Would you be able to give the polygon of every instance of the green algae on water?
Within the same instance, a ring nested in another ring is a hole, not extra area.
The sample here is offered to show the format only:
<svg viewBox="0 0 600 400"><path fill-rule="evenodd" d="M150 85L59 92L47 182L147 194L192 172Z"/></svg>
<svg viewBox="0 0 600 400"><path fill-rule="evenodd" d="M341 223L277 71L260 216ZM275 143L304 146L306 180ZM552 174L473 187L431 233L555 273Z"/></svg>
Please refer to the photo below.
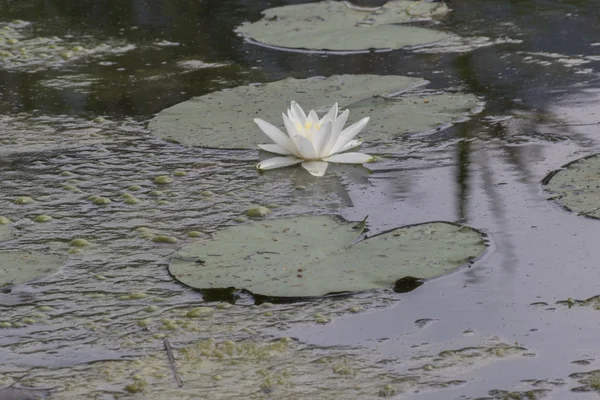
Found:
<svg viewBox="0 0 600 400"><path fill-rule="evenodd" d="M195 318L211 316L214 312L214 311L215 310L210 307L196 307L186 313L185 316L189 318Z"/></svg>
<svg viewBox="0 0 600 400"><path fill-rule="evenodd" d="M155 178L154 183L163 185L164 184L168 184L172 182L172 178L168 177L170 176L162 175L164 176L159 176Z"/></svg>
<svg viewBox="0 0 600 400"><path fill-rule="evenodd" d="M23 197L19 197L13 201L14 204L21 205L30 204L34 202L34 201L31 197L27 196L21 196Z"/></svg>
<svg viewBox="0 0 600 400"><path fill-rule="evenodd" d="M75 247L85 247L89 245L90 243L85 239L79 238L75 238L69 242L69 245Z"/></svg>
<svg viewBox="0 0 600 400"><path fill-rule="evenodd" d="M171 244L179 242L178 241L178 239L172 236L162 235L157 235L152 238L153 243L154 242L161 243L171 243Z"/></svg>
<svg viewBox="0 0 600 400"><path fill-rule="evenodd" d="M251 218L263 218L270 214L271 210L265 207L259 206L260 207L256 207L246 210L246 215Z"/></svg>

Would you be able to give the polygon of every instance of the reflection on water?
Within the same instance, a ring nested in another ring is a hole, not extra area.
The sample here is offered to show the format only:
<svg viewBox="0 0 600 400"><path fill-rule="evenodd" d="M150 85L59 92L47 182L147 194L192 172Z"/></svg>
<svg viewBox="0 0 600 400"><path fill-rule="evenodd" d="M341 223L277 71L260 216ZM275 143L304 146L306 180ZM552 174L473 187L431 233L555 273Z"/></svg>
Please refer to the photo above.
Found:
<svg viewBox="0 0 600 400"><path fill-rule="evenodd" d="M598 222L576 217L548 202L538 183L546 173L572 159L597 151L597 74L600 51L600 6L595 1L455 1L453 12L437 26L461 35L506 39L506 43L457 53L416 53L405 51L341 56L278 52L246 43L232 32L238 24L258 19L264 8L299 2L289 1L20 1L0 0L0 23L15 25L28 53L35 53L27 40L52 40L75 54L50 53L54 62L24 67L0 59L0 213L12 219L19 238L2 244L2 249L25 248L72 254L64 269L37 284L16 286L0 293L0 383L51 388L63 398L83 398L91 393L111 399L131 383L160 387L160 398L173 398L170 380L162 377L163 336L169 336L178 349L210 337L218 341L209 353L210 375L193 376L203 366L184 364L195 391L177 393L181 398L195 398L201 389L226 397L227 387L236 376L230 364L219 364L218 348L230 346L226 341L268 341L266 334L297 336L303 343L286 351L276 374L272 363L242 363L239 372L251 376L238 393L329 396L349 398L426 391L428 398L482 397L539 388L565 399L577 384L569 375L598 368L594 353L598 326L593 310L554 309L553 302L571 297L580 299L597 295ZM221 225L231 223L253 205L272 205L275 216L337 212L354 221L368 214L372 233L394 226L434 220L457 221L485 230L494 244L487 259L464 271L423 285L408 294L366 294L318 302L246 307L203 302L200 294L174 284L164 269L173 250L192 236L202 237ZM372 174L359 167L332 168L330 176L318 181L299 170L287 169L261 175L252 170L258 153L190 149L150 138L144 128L146 120L160 110L194 96L229 87L284 78L346 73L396 74L422 77L433 81L430 87L463 90L484 97L487 110L463 124L432 134L401 138L393 147L379 145L365 150L386 157L371 166ZM87 362L136 358L109 387L95 387L109 376L102 362L91 368ZM190 307L213 307L207 320L186 317ZM76 236L87 239L91 246L78 253L68 245ZM153 181L159 175L170 175L174 182L163 187ZM39 214L50 214L55 220L44 225L32 221ZM21 207L12 200L27 195L36 202ZM106 51L79 54L75 47L98 48ZM96 205L90 195L111 199L109 204ZM74 382L56 384L57 377L74 377ZM586 367L571 363L583 358L592 360ZM578 347L564 345L568 336ZM546 301L547 307L529 306Z"/></svg>

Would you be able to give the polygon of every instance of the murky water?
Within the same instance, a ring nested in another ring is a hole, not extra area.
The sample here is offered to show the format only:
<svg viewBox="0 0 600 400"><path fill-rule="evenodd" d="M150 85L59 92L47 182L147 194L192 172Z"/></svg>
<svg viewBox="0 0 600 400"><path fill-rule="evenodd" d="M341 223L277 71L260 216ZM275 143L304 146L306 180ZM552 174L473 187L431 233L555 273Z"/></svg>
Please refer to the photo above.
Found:
<svg viewBox="0 0 600 400"><path fill-rule="evenodd" d="M124 2L0 1L0 29L23 44L30 56L43 47L45 56L0 58L0 214L14 221L15 239L2 243L2 249L37 249L70 256L64 268L34 284L13 286L0 294L0 384L13 391L0 391L0 399L39 396L62 399L135 397L140 399L313 398L419 398L436 399L573 398L598 389L597 312L592 301L584 308L556 302L599 295L597 270L599 222L569 213L552 202L540 183L546 174L569 161L598 151L596 110L600 51L600 9L594 1L455 1L443 27L461 35L486 37L499 43L471 50L335 55L287 53L247 44L232 31L240 23L257 19L264 8L293 2L183 1L138 1ZM387 155L367 177L361 168L339 168L322 180L289 169L259 176L253 168L258 153L186 148L152 138L145 129L147 120L163 108L218 89L285 78L343 73L369 73L419 76L432 81L431 87L455 88L477 94L487 101L486 110L467 122L437 133L406 138L392 152L383 146L367 148L370 153ZM253 299L242 296L234 306L225 301L206 302L200 294L176 284L165 270L171 253L192 236L201 237L232 221L254 205L274 205L272 217L335 212L356 221L368 214L372 231L432 220L458 221L488 232L493 244L485 258L471 268L428 283L409 293L371 293L304 303L250 305ZM163 339L173 346L182 387L173 377ZM90 245L78 249L69 244L74 238L86 239ZM36 200L29 205L13 204L22 195ZM154 183L162 174L173 177L168 185ZM32 222L39 214L53 217L49 223Z"/></svg>

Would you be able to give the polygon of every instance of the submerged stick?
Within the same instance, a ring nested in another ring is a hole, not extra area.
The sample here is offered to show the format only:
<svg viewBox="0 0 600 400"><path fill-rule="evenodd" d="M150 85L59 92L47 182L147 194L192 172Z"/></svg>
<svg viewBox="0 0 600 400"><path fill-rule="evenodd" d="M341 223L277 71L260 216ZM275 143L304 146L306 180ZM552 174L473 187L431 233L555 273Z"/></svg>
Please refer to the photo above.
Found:
<svg viewBox="0 0 600 400"><path fill-rule="evenodd" d="M172 348L167 338L163 338L163 341L165 349L167 353L168 359L172 372L174 379L179 387L183 387L183 383L177 372L175 361L173 353Z"/></svg>

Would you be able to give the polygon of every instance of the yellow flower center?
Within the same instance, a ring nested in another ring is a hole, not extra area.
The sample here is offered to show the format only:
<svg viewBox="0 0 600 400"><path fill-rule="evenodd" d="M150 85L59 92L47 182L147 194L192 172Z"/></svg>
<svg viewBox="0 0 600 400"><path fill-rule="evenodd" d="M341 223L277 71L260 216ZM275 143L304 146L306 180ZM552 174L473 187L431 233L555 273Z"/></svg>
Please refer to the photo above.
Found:
<svg viewBox="0 0 600 400"><path fill-rule="evenodd" d="M304 125L304 127L299 123L297 123L296 127L298 130L299 131L308 131L312 129L314 126L315 130L319 130L321 128L321 124L317 122L318 123L314 123L314 124L309 121L306 121Z"/></svg>

